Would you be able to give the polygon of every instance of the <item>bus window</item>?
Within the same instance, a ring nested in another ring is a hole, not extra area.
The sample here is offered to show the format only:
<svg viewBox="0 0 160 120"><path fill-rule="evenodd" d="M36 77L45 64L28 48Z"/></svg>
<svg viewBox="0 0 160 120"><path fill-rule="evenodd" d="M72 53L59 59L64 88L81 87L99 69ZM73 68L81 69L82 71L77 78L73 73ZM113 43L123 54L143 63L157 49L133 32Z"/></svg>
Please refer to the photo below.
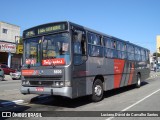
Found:
<svg viewBox="0 0 160 120"><path fill-rule="evenodd" d="M135 60L140 61L141 61L140 48L136 47L135 48Z"/></svg>
<svg viewBox="0 0 160 120"><path fill-rule="evenodd" d="M111 42L110 38L105 37L104 40L104 46L107 48L111 48Z"/></svg>
<svg viewBox="0 0 160 120"><path fill-rule="evenodd" d="M101 45L101 37L99 35L92 33L88 33L87 37L88 35L88 42L94 45Z"/></svg>
<svg viewBox="0 0 160 120"><path fill-rule="evenodd" d="M82 64L86 59L86 41L85 37L86 39L85 32L80 30L77 30L73 32L73 40L74 44L73 42L74 56L74 64L77 65Z"/></svg>
<svg viewBox="0 0 160 120"><path fill-rule="evenodd" d="M134 47L131 45L127 44L127 52L128 60L135 60L134 51Z"/></svg>
<svg viewBox="0 0 160 120"><path fill-rule="evenodd" d="M141 55L142 61L146 61L146 54L144 49L141 49Z"/></svg>

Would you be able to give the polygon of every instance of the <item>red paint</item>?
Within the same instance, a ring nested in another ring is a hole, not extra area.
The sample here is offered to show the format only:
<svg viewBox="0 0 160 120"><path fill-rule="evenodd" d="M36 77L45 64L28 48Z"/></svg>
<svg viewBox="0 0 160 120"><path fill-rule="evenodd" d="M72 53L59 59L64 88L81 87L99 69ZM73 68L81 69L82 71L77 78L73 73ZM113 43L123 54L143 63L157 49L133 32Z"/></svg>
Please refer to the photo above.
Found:
<svg viewBox="0 0 160 120"><path fill-rule="evenodd" d="M42 64L43 66L56 65L65 65L65 59L63 58L57 58L55 59L48 59L42 60Z"/></svg>
<svg viewBox="0 0 160 120"><path fill-rule="evenodd" d="M124 66L125 60L114 59L114 88L119 88L120 87L120 83L121 81L124 68Z"/></svg>
<svg viewBox="0 0 160 120"><path fill-rule="evenodd" d="M36 87L36 91L40 92L44 91L44 88L42 87Z"/></svg>
<svg viewBox="0 0 160 120"><path fill-rule="evenodd" d="M128 85L131 85L133 79L134 69L134 63L132 63L132 68L131 66L130 74L129 78Z"/></svg>
<svg viewBox="0 0 160 120"><path fill-rule="evenodd" d="M24 76L28 76L33 75L34 71L35 70L22 70L22 75Z"/></svg>

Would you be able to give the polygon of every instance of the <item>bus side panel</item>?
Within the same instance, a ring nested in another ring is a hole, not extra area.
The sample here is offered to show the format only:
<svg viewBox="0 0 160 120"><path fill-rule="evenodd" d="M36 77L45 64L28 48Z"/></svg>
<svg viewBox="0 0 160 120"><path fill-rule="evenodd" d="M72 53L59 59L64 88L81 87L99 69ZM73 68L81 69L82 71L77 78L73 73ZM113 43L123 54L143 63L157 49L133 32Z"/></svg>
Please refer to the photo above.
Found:
<svg viewBox="0 0 160 120"><path fill-rule="evenodd" d="M104 88L105 92L107 90L113 89L114 87L114 60L112 59L104 58L104 62L102 66L103 71L105 72L101 73L98 74L102 74L104 78Z"/></svg>
<svg viewBox="0 0 160 120"><path fill-rule="evenodd" d="M96 76L98 75L102 75L104 79L104 84L103 82L105 92L107 90L113 89L114 87L114 61L113 59L104 58L90 57L89 56L87 63L86 62L88 74L87 75L87 84L86 82L87 88L87 94L91 94L92 92L92 88L93 82Z"/></svg>
<svg viewBox="0 0 160 120"><path fill-rule="evenodd" d="M128 65L126 61L125 62L123 73L122 78L120 85L120 87L121 87L125 86L126 78L128 80L127 74L128 76Z"/></svg>
<svg viewBox="0 0 160 120"><path fill-rule="evenodd" d="M122 80L123 71L124 71L125 60L118 59L114 59L114 88L119 88L120 86L120 84Z"/></svg>
<svg viewBox="0 0 160 120"><path fill-rule="evenodd" d="M88 73L88 71L86 69L86 63L81 64L83 65L76 65L73 67L72 76L73 76L72 79L72 84L73 98L79 97L81 96L85 96L86 94L86 90L87 92L86 87L86 80L87 80L86 76Z"/></svg>
<svg viewBox="0 0 160 120"><path fill-rule="evenodd" d="M126 76L125 85L124 86L130 85L129 84L130 80L132 83L132 78L133 76L131 72L131 66L132 62L128 61L127 62L127 71Z"/></svg>

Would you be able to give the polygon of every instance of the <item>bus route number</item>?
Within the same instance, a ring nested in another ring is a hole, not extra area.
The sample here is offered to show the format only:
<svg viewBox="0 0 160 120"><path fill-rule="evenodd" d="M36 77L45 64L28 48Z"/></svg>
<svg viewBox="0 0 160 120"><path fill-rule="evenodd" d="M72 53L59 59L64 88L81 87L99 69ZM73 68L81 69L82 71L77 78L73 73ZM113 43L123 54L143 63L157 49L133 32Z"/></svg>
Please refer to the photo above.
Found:
<svg viewBox="0 0 160 120"><path fill-rule="evenodd" d="M62 70L54 70L54 74L62 74Z"/></svg>

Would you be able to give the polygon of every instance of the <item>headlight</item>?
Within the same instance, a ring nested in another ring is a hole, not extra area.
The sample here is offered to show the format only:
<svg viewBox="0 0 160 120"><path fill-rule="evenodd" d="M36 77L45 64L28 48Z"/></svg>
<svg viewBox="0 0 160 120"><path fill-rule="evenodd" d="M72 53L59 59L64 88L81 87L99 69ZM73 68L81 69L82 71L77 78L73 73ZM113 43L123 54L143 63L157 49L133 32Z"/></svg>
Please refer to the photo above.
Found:
<svg viewBox="0 0 160 120"><path fill-rule="evenodd" d="M60 86L64 86L64 82L60 82Z"/></svg>
<svg viewBox="0 0 160 120"><path fill-rule="evenodd" d="M59 86L59 82L56 82L55 86L56 84L57 88Z"/></svg>
<svg viewBox="0 0 160 120"><path fill-rule="evenodd" d="M54 82L53 83L53 87L56 86L56 87L60 87L64 86L64 82L62 81L56 81Z"/></svg>
<svg viewBox="0 0 160 120"><path fill-rule="evenodd" d="M22 80L22 85L30 85L30 83L31 82L27 81Z"/></svg>

